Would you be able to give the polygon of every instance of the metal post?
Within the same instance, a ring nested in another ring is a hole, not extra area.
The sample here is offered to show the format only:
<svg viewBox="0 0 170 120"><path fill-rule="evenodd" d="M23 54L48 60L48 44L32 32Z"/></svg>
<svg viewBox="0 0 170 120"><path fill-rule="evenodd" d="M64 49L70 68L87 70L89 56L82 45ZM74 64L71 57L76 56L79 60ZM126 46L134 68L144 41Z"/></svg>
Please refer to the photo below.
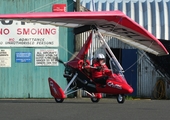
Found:
<svg viewBox="0 0 170 120"><path fill-rule="evenodd" d="M76 44L75 51L78 52L81 48L80 39L80 35L79 34L75 36L75 46ZM76 11L80 11L80 0L76 0ZM81 89L77 91L77 98L81 98L82 97L81 90Z"/></svg>

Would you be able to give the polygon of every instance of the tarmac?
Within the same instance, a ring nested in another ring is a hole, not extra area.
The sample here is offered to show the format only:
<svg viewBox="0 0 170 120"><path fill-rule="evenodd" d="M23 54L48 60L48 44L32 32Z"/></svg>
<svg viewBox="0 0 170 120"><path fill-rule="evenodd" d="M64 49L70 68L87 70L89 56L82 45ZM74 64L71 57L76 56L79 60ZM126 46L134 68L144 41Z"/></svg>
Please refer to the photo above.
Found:
<svg viewBox="0 0 170 120"><path fill-rule="evenodd" d="M144 99L126 100L125 103L121 104L117 103L116 99L111 98L107 99L103 98L98 103L94 103L88 98L80 98L82 99L74 98L68 98L63 101L63 103L56 103L54 99L0 99L0 119L3 120L161 120L169 120L170 118L170 112L169 114L170 108L170 101L168 100L158 100Z"/></svg>

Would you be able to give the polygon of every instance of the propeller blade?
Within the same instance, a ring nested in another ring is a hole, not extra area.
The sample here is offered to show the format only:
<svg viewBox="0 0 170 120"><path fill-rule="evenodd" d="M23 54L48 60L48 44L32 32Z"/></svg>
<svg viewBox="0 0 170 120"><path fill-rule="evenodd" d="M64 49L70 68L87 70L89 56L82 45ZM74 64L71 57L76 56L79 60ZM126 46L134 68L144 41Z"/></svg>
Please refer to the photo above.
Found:
<svg viewBox="0 0 170 120"><path fill-rule="evenodd" d="M57 61L65 66L65 64L61 59L57 59Z"/></svg>

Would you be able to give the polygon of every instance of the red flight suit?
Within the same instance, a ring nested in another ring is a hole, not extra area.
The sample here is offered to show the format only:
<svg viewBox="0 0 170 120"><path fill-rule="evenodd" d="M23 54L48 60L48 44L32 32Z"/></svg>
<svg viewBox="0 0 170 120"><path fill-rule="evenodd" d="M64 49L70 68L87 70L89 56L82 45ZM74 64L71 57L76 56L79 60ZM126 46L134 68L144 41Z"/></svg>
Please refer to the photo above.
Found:
<svg viewBox="0 0 170 120"><path fill-rule="evenodd" d="M104 62L102 66L99 62L95 62L93 65L93 67L94 67L96 68L92 68L91 73L92 71L92 78L94 81L95 82L101 84L106 84L106 80L108 79L108 76L112 75L112 71L109 69L108 68Z"/></svg>

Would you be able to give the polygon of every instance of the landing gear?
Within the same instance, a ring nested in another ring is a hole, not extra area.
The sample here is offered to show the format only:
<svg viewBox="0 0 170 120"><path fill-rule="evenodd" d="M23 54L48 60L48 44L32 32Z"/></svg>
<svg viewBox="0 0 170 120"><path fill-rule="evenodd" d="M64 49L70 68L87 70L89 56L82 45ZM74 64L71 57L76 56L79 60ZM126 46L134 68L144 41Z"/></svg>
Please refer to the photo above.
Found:
<svg viewBox="0 0 170 120"><path fill-rule="evenodd" d="M61 99L55 98L55 100L57 103L61 103L65 100L63 99Z"/></svg>
<svg viewBox="0 0 170 120"><path fill-rule="evenodd" d="M91 101L94 103L100 102L99 101L100 99L95 97L91 97Z"/></svg>
<svg viewBox="0 0 170 120"><path fill-rule="evenodd" d="M117 102L121 104L124 103L125 100L125 96L123 94L119 94L117 97Z"/></svg>

